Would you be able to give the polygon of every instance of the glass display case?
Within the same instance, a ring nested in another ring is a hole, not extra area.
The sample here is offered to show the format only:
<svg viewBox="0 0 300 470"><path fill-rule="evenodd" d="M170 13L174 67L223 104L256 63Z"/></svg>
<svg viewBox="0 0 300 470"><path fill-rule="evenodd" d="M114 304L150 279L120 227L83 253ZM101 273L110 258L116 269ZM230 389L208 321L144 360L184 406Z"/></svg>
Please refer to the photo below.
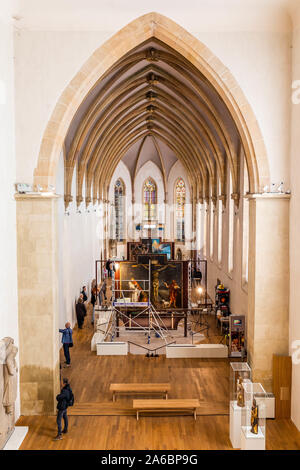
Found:
<svg viewBox="0 0 300 470"><path fill-rule="evenodd" d="M233 403L238 406L243 407L243 403L244 401L243 397L244 393L243 388L244 383L251 382L251 369L247 362L230 362L230 403Z"/></svg>
<svg viewBox="0 0 300 470"><path fill-rule="evenodd" d="M265 402L267 394L262 385L258 383L247 382L243 384L245 405L242 410L241 443L241 449L246 450L265 450L266 419L266 409Z"/></svg>
<svg viewBox="0 0 300 470"><path fill-rule="evenodd" d="M232 357L245 357L245 315L231 315L229 318L229 355Z"/></svg>

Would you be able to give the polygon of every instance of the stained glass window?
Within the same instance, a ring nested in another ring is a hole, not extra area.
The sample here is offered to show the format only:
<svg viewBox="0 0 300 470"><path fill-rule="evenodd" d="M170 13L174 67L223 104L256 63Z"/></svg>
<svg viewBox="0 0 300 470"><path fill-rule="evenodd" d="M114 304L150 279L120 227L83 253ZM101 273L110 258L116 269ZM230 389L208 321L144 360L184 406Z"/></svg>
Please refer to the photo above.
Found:
<svg viewBox="0 0 300 470"><path fill-rule="evenodd" d="M181 177L176 184L175 191L176 211L175 209L176 223L176 239L179 241L184 241L185 239L184 224L184 214L186 195L186 189L184 181Z"/></svg>
<svg viewBox="0 0 300 470"><path fill-rule="evenodd" d="M157 188L155 182L150 178L149 178L145 181L143 189L144 211L144 220L147 221L152 221L156 220L156 215L157 193Z"/></svg>
<svg viewBox="0 0 300 470"><path fill-rule="evenodd" d="M124 238L124 205L125 187L124 183L119 179L115 182L114 193L115 216L115 237L117 241L122 241Z"/></svg>

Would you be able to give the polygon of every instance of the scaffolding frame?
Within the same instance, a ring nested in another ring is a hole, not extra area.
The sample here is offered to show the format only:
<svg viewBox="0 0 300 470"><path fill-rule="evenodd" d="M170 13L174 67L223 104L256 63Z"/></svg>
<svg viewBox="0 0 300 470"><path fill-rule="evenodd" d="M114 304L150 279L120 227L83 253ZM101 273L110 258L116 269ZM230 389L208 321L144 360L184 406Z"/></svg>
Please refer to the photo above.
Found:
<svg viewBox="0 0 300 470"><path fill-rule="evenodd" d="M135 302L126 303L125 292L133 292L133 289L120 289L118 285L122 280L115 278L115 269L112 270L112 304L111 308L112 312L111 324L107 336L111 336L111 341L114 341L115 337L119 336L120 330L118 320L121 316L137 326L132 327L136 330L143 331L148 335L148 345L151 341L151 332L153 332L167 344L167 339L173 337L159 313L151 302L151 260L149 260L149 272L148 279L135 280L139 283L142 283L143 291L148 294L148 301L143 303L141 302ZM191 303L191 295L193 287L193 268L203 266L204 275L201 283L205 291L205 299L201 306L202 308L209 306L207 291L207 261L202 259L189 259L188 270L188 304L186 322L186 326L189 322L190 326L189 329L193 329L191 324L199 322L200 330L206 330L208 335L208 326L206 322L202 324L201 320L195 322L192 320L188 321L188 313L194 310ZM98 286L98 279L103 280L103 269L107 260L96 260L96 281ZM141 311L135 314L134 318L130 317L122 310L122 306L141 308ZM148 312L148 327L143 327L136 321L141 315L145 315ZM115 267L116 264L125 260L113 259L111 261ZM117 297L123 299L123 303L116 301ZM98 278L98 266L100 264L100 275ZM133 281L124 279L122 282L131 282ZM146 287L146 282L148 285L148 290Z"/></svg>
<svg viewBox="0 0 300 470"><path fill-rule="evenodd" d="M134 302L126 303L125 300L124 292L132 292L134 289L116 289L116 283L121 282L120 280L115 280L115 270L112 271L112 306L115 325L115 337L119 331L119 327L116 321L117 315L124 317L132 323L136 324L135 330L144 331L147 335L149 345L151 342L151 332L154 332L158 337L162 338L166 346L168 343L168 338L173 338L160 315L150 300L151 296L151 260L149 260L149 272L148 279L140 280L134 280L137 282L143 282L145 288L145 283L148 283L148 289L144 288L143 291L148 294L148 302ZM134 316L134 319L130 317L123 311L119 309L122 304L125 306L136 306L137 308L146 307ZM136 320L146 312L148 315L148 327L141 326ZM117 292L121 293L121 298L125 302L116 302L116 294ZM132 280L125 280L127 279L121 281L123 282L132 282ZM115 260L111 262L115 264Z"/></svg>

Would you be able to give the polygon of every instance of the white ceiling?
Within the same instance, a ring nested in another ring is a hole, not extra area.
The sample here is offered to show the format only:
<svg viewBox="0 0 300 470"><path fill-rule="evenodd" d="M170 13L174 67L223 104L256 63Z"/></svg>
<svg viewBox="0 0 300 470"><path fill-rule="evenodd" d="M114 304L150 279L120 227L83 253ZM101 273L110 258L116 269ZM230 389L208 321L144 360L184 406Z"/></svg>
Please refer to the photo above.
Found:
<svg viewBox="0 0 300 470"><path fill-rule="evenodd" d="M16 18L15 23L18 28L37 30L91 30L116 31L143 14L155 11L170 18L192 32L202 31L251 30L285 30L290 28L290 20L287 14L287 8L292 8L299 4L299 0L150 0L29 0L1 0L0 7L2 14L10 13Z"/></svg>

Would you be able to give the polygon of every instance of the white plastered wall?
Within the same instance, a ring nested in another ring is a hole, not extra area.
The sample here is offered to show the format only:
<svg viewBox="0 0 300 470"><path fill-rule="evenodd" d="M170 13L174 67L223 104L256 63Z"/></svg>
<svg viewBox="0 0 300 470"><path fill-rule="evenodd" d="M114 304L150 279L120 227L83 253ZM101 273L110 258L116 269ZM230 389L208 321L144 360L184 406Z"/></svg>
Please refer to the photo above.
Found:
<svg viewBox="0 0 300 470"><path fill-rule="evenodd" d="M214 289L218 278L226 287L230 289L230 307L233 314L247 315L247 304L248 300L247 285L243 279L242 262L243 264L243 210L245 202L243 198L244 189L243 184L243 176L240 177L240 194L241 194L239 206L234 208L233 223L233 268L231 271L228 267L229 243L229 220L230 192L229 177L227 183L227 198L226 205L222 217L222 252L221 263L218 259L218 221L216 221L213 237L213 257L210 256L210 235L209 230L210 224L208 219L207 228L207 242L208 282L208 292L213 300L215 293ZM241 175L243 175L244 165L244 160L241 163ZM215 217L218 218L218 206L217 204ZM226 171L229 175L229 166Z"/></svg>
<svg viewBox="0 0 300 470"><path fill-rule="evenodd" d="M74 171L72 183L72 190L73 200L70 204L66 212L65 211L63 193L64 195L64 167L63 154L60 155L59 165L56 183L57 187L56 192L62 196L58 202L58 247L59 265L58 269L59 281L59 326L61 329L68 320L74 325L76 320L75 311L75 302L79 295L83 285L87 286L89 297L90 300L90 288L91 282L95 277L95 260L100 258L100 219L97 207L90 204L88 208L85 207L85 202L81 203L78 209L76 203L76 166ZM83 184L83 198L85 195L85 184Z"/></svg>
<svg viewBox="0 0 300 470"><path fill-rule="evenodd" d="M16 231L16 203L14 198L16 177L16 166L14 136L14 99L13 38L9 15L9 1L4 1L1 6L0 17L0 216L1 220L0 237L0 242L2 250L0 268L0 292L1 298L0 321L0 339L6 336L12 337L19 348L18 321L17 268ZM16 420L20 413L20 396L18 391L15 410ZM1 15L7 7L6 14ZM19 357L18 353L17 362Z"/></svg>

